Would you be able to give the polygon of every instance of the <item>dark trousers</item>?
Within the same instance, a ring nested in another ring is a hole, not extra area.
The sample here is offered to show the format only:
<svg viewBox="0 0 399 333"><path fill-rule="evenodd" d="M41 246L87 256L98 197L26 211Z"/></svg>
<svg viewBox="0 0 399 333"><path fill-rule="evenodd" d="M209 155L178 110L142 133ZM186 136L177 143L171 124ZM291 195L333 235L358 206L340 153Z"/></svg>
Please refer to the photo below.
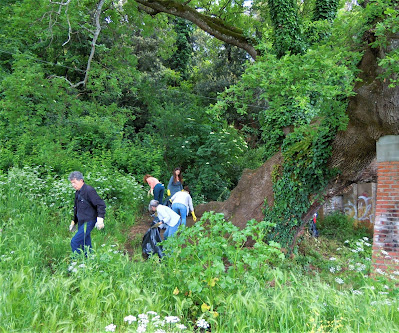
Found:
<svg viewBox="0 0 399 333"><path fill-rule="evenodd" d="M163 184L159 183L157 184L156 184L153 191L154 197L154 199L158 201L160 203L158 204L163 204L164 191L165 189Z"/></svg>
<svg viewBox="0 0 399 333"><path fill-rule="evenodd" d="M90 250L92 248L91 239L91 235L90 237L91 232L95 225L96 221L90 221L82 224L79 224L77 233L74 236L71 240L71 244L72 252L76 252L83 251L86 253L87 246Z"/></svg>

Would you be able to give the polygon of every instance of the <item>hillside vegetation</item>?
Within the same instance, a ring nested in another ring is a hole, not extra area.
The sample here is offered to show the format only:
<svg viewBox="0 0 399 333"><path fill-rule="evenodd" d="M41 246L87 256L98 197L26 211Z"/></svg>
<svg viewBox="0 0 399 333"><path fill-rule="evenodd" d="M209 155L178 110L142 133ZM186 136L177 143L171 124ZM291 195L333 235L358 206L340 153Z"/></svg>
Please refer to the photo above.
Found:
<svg viewBox="0 0 399 333"><path fill-rule="evenodd" d="M285 257L277 243L264 243L264 236L271 227L270 223L249 223L247 228L239 230L219 214L208 213L192 227L182 230L164 244L166 256L161 261L155 256L145 261L141 255L141 242L135 241L129 245L136 250L130 255L126 250L128 229L135 223L136 216L143 213L145 191L136 181L119 174L95 173L88 175L87 182L93 184L106 199L108 207L105 231L92 231L94 250L88 257L72 257L69 244L71 236L68 229L73 197L73 191L65 177L61 178L42 168L11 169L1 176L0 277L0 330L4 332L106 332L330 332L393 332L399 329L398 293L395 284L399 272L370 276L371 238L364 230L355 230L347 218L339 215L333 215L319 225L321 237L314 239L307 234L292 259ZM256 243L250 247L244 247L249 234Z"/></svg>

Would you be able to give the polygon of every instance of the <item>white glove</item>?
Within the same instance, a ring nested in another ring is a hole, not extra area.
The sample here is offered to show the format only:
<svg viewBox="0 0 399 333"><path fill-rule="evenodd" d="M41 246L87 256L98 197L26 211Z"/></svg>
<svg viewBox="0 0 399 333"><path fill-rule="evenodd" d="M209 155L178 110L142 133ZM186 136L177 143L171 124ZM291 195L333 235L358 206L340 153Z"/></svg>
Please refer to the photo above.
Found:
<svg viewBox="0 0 399 333"><path fill-rule="evenodd" d="M71 221L71 223L69 227L69 231L72 232L76 230L76 226L74 221Z"/></svg>
<svg viewBox="0 0 399 333"><path fill-rule="evenodd" d="M99 230L103 229L104 227L104 219L100 217L97 217L97 223L96 221L95 227Z"/></svg>

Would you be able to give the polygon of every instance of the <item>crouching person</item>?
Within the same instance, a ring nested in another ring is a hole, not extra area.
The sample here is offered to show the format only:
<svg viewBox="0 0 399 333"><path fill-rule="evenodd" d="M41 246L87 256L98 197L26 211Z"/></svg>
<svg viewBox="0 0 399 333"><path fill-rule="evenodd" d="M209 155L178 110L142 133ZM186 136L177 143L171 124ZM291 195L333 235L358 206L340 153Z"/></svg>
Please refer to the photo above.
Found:
<svg viewBox="0 0 399 333"><path fill-rule="evenodd" d="M159 220L163 223L166 224L166 229L163 236L165 240L176 232L180 223L180 215L176 213L170 208L164 205L159 204L159 201L155 200L151 200L149 206L149 213L153 213L157 212Z"/></svg>
<svg viewBox="0 0 399 333"><path fill-rule="evenodd" d="M74 217L70 227L70 231L74 230L77 223L78 230L71 240L71 248L74 253L81 251L84 251L87 256L87 247L90 251L92 247L91 240L91 232L94 227L100 230L100 229L104 228L104 219L106 208L104 201L99 196L94 188L86 184L85 184L83 176L81 172L75 171L70 174L68 178L76 192L75 191L74 212Z"/></svg>

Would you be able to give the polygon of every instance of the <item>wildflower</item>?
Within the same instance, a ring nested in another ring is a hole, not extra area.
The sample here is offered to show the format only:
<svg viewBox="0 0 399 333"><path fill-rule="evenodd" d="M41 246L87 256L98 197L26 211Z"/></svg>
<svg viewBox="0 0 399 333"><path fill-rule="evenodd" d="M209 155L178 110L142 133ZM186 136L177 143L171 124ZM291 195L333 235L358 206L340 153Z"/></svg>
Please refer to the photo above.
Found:
<svg viewBox="0 0 399 333"><path fill-rule="evenodd" d="M329 269L331 273L335 273L335 267L330 267L330 269Z"/></svg>
<svg viewBox="0 0 399 333"><path fill-rule="evenodd" d="M146 318L140 318L139 320L139 324L142 325L146 326L149 322L150 321Z"/></svg>
<svg viewBox="0 0 399 333"><path fill-rule="evenodd" d="M381 254L386 255L388 255L388 252L384 250L381 250Z"/></svg>
<svg viewBox="0 0 399 333"><path fill-rule="evenodd" d="M344 242L345 244L349 243L349 240L345 240Z"/></svg>
<svg viewBox="0 0 399 333"><path fill-rule="evenodd" d="M131 323L138 320L137 319L135 316L129 315L130 316L126 316L124 319L125 322L128 322L128 324L132 324Z"/></svg>
<svg viewBox="0 0 399 333"><path fill-rule="evenodd" d="M382 287L385 289L389 289L389 286L385 285Z"/></svg>
<svg viewBox="0 0 399 333"><path fill-rule="evenodd" d="M374 271L377 273L383 275L385 275L385 272L379 268L378 268Z"/></svg>
<svg viewBox="0 0 399 333"><path fill-rule="evenodd" d="M334 257L330 257L329 260L331 261L335 261L337 259Z"/></svg>
<svg viewBox="0 0 399 333"><path fill-rule="evenodd" d="M160 330L156 330L155 333L166 333L166 331L162 329L158 329Z"/></svg>
<svg viewBox="0 0 399 333"><path fill-rule="evenodd" d="M180 319L178 317L174 316L166 316L165 319L166 323L176 323L180 321Z"/></svg>
<svg viewBox="0 0 399 333"><path fill-rule="evenodd" d="M181 330L185 330L187 327L185 325L181 324L177 324L176 327Z"/></svg>
<svg viewBox="0 0 399 333"><path fill-rule="evenodd" d="M390 294L387 292L379 292L379 294L384 295Z"/></svg>
<svg viewBox="0 0 399 333"><path fill-rule="evenodd" d="M361 291L357 290L352 290L352 293L355 295L362 295L363 293Z"/></svg>
<svg viewBox="0 0 399 333"><path fill-rule="evenodd" d="M367 237L363 237L363 240L368 241L370 239Z"/></svg>
<svg viewBox="0 0 399 333"><path fill-rule="evenodd" d="M81 268L85 268L86 266L86 265L82 263L83 264L81 264L77 267Z"/></svg>
<svg viewBox="0 0 399 333"><path fill-rule="evenodd" d="M146 332L146 326L140 326L142 325L138 326L137 331L137 333L142 333Z"/></svg>
<svg viewBox="0 0 399 333"><path fill-rule="evenodd" d="M143 319L147 319L148 318L147 314L140 314L139 313L138 318Z"/></svg>
<svg viewBox="0 0 399 333"><path fill-rule="evenodd" d="M337 277L335 280L338 284L343 284L344 282L342 279Z"/></svg>
<svg viewBox="0 0 399 333"><path fill-rule="evenodd" d="M106 325L105 330L107 332L115 332L116 326L117 325L111 324L107 326Z"/></svg>
<svg viewBox="0 0 399 333"><path fill-rule="evenodd" d="M339 251L343 249L342 248L340 247L335 250Z"/></svg>
<svg viewBox="0 0 399 333"><path fill-rule="evenodd" d="M399 275L399 271L394 271L393 274L395 275Z"/></svg>
<svg viewBox="0 0 399 333"><path fill-rule="evenodd" d="M203 319L199 319L196 323L198 327L205 329L209 327L209 323L205 320Z"/></svg>

